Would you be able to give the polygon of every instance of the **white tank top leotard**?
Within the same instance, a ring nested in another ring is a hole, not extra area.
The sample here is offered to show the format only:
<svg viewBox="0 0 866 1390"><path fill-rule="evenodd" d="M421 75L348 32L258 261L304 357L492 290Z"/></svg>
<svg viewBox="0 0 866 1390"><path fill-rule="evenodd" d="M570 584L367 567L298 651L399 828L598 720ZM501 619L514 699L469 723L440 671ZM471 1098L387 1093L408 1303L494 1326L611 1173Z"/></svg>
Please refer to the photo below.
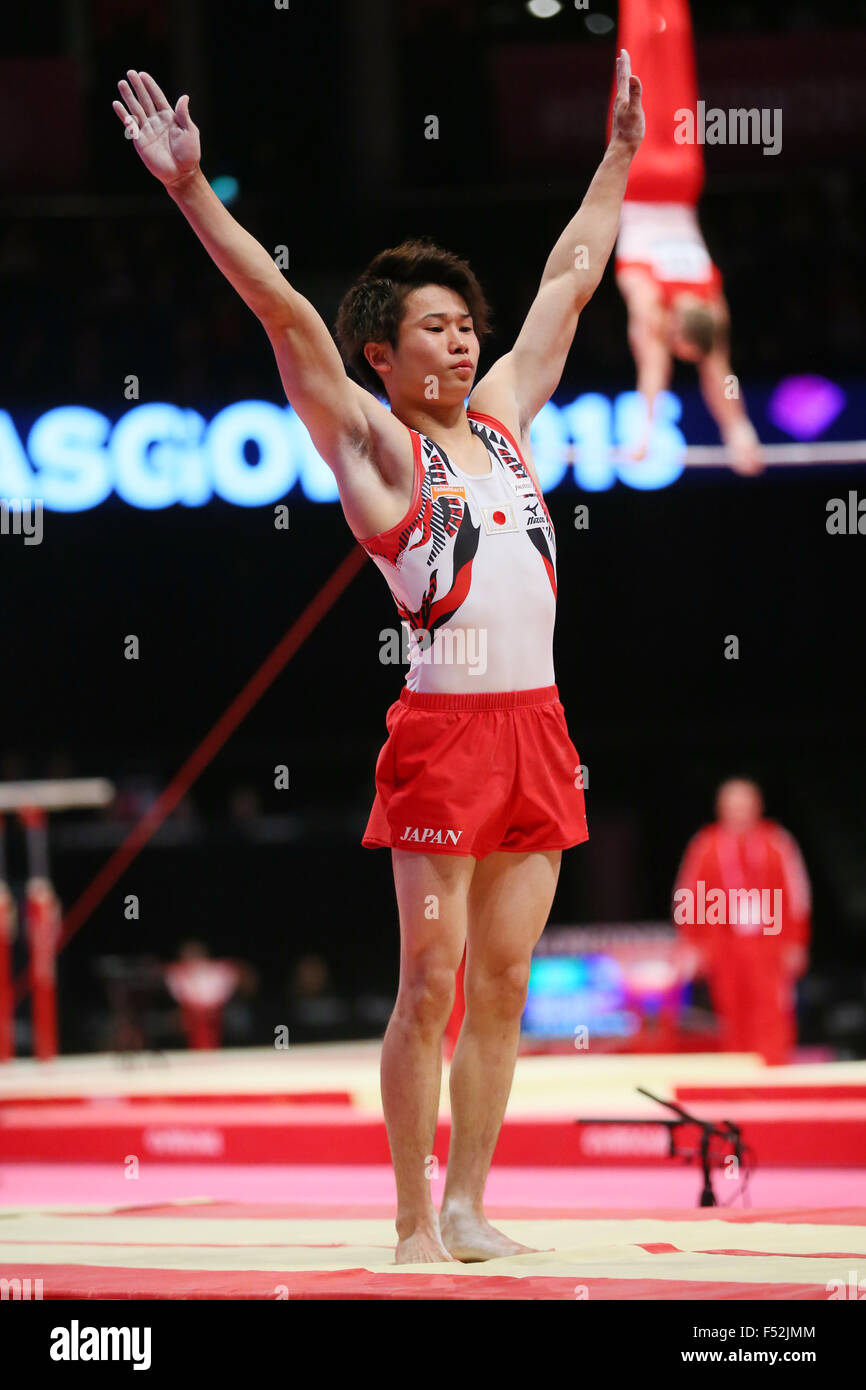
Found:
<svg viewBox="0 0 866 1390"><path fill-rule="evenodd" d="M556 600L556 553L551 517L513 438L499 421L479 412L467 411L470 427L485 443L493 470L484 476L469 475L458 468L432 439L411 429L415 472L413 494L405 518L387 531L359 541L387 580L408 640L409 667L405 687L423 693L505 692L551 686L555 682L552 650Z"/></svg>
<svg viewBox="0 0 866 1390"><path fill-rule="evenodd" d="M681 204L651 204L626 200L622 206L620 226L616 248L617 263L639 263L648 265L658 280L702 284L710 280L713 274L713 264L706 247L694 208Z"/></svg>

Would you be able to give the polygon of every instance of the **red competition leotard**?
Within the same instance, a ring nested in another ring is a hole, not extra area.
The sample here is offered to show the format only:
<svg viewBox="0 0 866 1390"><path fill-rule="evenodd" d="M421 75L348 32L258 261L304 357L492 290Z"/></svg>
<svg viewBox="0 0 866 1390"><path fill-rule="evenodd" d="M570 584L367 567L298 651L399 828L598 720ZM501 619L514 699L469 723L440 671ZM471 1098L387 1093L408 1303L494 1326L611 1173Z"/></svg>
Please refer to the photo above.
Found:
<svg viewBox="0 0 866 1390"><path fill-rule="evenodd" d="M629 52L633 72L641 78L643 89L642 102L646 119L646 133L630 169L615 260L615 271L637 267L653 277L668 307L679 293L688 292L711 301L722 292L722 277L710 257L700 231L696 211L705 178L702 145L677 141L675 135L682 126L682 111L696 112L697 88L691 24L688 0L620 0L618 46Z"/></svg>
<svg viewBox="0 0 866 1390"><path fill-rule="evenodd" d="M686 109L695 113L698 94L688 0L619 0L618 48L628 50L632 70L642 81L642 102L646 123L645 135L630 167L627 196L630 201L676 203L696 207L703 189L704 169L702 146L677 142L674 135L680 121L676 113Z"/></svg>

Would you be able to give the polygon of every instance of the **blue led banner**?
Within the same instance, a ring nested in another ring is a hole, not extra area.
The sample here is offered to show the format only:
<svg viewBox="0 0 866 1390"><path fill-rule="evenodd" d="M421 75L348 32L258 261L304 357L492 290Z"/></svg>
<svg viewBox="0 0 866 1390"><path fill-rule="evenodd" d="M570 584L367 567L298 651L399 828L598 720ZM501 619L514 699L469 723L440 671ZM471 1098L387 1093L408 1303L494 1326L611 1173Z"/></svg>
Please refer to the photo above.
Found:
<svg viewBox="0 0 866 1390"><path fill-rule="evenodd" d="M133 508L151 510L177 505L197 508L217 497L235 506L256 507L273 504L297 489L310 503L337 501L335 479L315 449L305 427L291 408L256 399L229 404L208 419L198 411L168 403L137 403L116 418L84 405L56 405L27 423L0 409L0 500L40 499L45 509L63 512L88 511L115 495ZM664 392L658 399L648 455L637 463L627 452L641 425L643 406L634 390L612 396L587 391L566 402L548 403L535 419L530 438L543 491L552 493L570 474L580 491L606 491L618 481L634 489L652 490L671 486L686 469L686 444L716 443L713 427L696 392ZM748 406L763 441L857 441L866 437L866 389L859 385L848 392L819 376L786 379L772 390L748 392Z"/></svg>

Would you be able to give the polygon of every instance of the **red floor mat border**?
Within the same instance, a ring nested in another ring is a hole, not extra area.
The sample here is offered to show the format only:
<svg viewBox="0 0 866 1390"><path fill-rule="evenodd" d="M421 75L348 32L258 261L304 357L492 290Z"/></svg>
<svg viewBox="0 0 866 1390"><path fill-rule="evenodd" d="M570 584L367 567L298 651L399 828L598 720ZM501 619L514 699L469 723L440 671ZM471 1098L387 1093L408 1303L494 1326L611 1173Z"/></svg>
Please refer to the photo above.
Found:
<svg viewBox="0 0 866 1390"><path fill-rule="evenodd" d="M137 1300L246 1299L278 1301L277 1290L284 1286L290 1301L330 1299L471 1300L506 1300L801 1301L827 1301L825 1284L782 1284L679 1281L675 1279L623 1279L463 1275L376 1273L361 1268L332 1271L251 1271L235 1272L146 1269L77 1265L0 1265L0 1278L43 1279L43 1301L123 1299Z"/></svg>

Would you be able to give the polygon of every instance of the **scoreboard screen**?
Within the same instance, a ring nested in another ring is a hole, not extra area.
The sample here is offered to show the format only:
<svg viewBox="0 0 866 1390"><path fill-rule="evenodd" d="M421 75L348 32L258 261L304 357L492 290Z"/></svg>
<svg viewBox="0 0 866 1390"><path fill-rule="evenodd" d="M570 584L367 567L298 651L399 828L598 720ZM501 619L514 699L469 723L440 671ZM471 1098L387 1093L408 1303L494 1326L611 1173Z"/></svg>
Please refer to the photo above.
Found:
<svg viewBox="0 0 866 1390"><path fill-rule="evenodd" d="M657 1018L662 1011L675 1016L687 1000L692 970L690 955L675 932L661 924L550 929L539 944L532 961L527 1002L522 1021L523 1036L559 1040L573 1038L578 1049L583 1038L628 1040L638 1034L647 1022Z"/></svg>

